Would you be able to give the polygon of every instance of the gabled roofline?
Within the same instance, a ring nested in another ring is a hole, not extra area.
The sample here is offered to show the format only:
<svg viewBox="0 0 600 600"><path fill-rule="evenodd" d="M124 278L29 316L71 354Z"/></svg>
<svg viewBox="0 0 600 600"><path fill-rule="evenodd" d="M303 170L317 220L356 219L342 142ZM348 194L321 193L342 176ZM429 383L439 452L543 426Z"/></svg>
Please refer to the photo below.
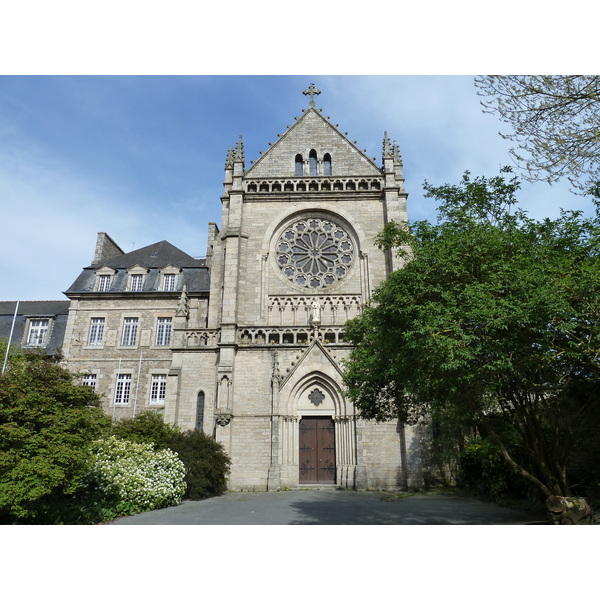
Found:
<svg viewBox="0 0 600 600"><path fill-rule="evenodd" d="M376 169L381 172L382 168L371 158L366 155L364 151L357 147L355 143L351 141L342 133L326 118L321 113L322 109L311 108L303 109L303 115L295 120L297 121L291 126L289 126L286 132L278 138L276 142L272 144L266 152L262 153L258 160L253 162L251 167L244 172L244 177L251 176L251 172L266 156L270 154L272 150L276 148L284 138L298 126L311 112L319 117L338 135L346 142L349 144Z"/></svg>

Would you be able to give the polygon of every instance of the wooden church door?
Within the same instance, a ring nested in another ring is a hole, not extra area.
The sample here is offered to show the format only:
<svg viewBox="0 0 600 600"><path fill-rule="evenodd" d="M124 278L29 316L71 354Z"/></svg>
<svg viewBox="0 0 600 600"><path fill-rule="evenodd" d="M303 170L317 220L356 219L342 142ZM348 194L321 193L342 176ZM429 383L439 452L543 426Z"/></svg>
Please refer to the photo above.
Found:
<svg viewBox="0 0 600 600"><path fill-rule="evenodd" d="M335 432L333 419L329 417L303 417L299 424L299 483L320 483L335 484L336 480L335 447Z"/></svg>

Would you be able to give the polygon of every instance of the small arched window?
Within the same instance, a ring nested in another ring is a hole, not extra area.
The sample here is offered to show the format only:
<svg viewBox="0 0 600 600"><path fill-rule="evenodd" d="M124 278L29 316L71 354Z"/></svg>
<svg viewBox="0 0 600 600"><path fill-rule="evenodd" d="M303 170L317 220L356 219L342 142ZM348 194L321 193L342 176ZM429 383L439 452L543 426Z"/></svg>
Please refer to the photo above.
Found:
<svg viewBox="0 0 600 600"><path fill-rule="evenodd" d="M309 156L309 175L312 176L316 176L317 174L317 155L315 150L314 149L310 151Z"/></svg>
<svg viewBox="0 0 600 600"><path fill-rule="evenodd" d="M331 157L329 153L324 154L324 176L331 176L332 174L332 164Z"/></svg>
<svg viewBox="0 0 600 600"><path fill-rule="evenodd" d="M196 429L202 431L203 429L204 414L205 396L204 391L199 391L197 398L197 406L196 425Z"/></svg>
<svg viewBox="0 0 600 600"><path fill-rule="evenodd" d="M301 154L297 154L295 158L295 176L303 176L303 159Z"/></svg>

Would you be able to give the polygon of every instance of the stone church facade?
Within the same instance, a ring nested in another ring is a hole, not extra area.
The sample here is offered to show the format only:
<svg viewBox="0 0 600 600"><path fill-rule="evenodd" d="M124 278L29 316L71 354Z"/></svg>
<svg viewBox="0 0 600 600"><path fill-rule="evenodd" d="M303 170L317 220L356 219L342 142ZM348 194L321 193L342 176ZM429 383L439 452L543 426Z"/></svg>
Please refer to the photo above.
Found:
<svg viewBox="0 0 600 600"><path fill-rule="evenodd" d="M403 171L397 146L384 137L382 167L357 148L315 107L314 96L320 92L309 86L309 107L256 162L246 167L242 139L230 149L225 167L221 225L210 223L206 259L195 259L165 241L126 254L106 233L99 233L94 258L65 294L71 301L62 345L66 364L104 397L105 410L117 420L147 410L162 410L166 422L175 423L183 429L200 428L223 444L232 461L230 489L274 490L288 487L332 485L359 489L405 487L419 482L419 465L410 459L417 441L411 429L395 422L379 424L362 420L344 394L342 379L343 363L352 349L344 339L344 322L360 313L375 287L400 265L397 258L378 249L373 241L388 221L407 221Z"/></svg>

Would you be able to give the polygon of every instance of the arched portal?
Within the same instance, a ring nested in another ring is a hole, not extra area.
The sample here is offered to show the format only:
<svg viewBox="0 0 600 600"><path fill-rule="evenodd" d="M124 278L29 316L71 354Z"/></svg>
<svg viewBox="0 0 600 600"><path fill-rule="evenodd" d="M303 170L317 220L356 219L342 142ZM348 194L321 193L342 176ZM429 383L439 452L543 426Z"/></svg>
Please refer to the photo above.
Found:
<svg viewBox="0 0 600 600"><path fill-rule="evenodd" d="M348 406L343 395L340 383L334 373L329 374L324 371L308 371L300 369L304 373L299 373L296 382L288 381L280 391L280 405L284 414L280 418L278 434L280 445L279 457L281 469L281 485L288 486L317 485L335 485L354 488L357 462L356 435L356 422L353 408Z"/></svg>

